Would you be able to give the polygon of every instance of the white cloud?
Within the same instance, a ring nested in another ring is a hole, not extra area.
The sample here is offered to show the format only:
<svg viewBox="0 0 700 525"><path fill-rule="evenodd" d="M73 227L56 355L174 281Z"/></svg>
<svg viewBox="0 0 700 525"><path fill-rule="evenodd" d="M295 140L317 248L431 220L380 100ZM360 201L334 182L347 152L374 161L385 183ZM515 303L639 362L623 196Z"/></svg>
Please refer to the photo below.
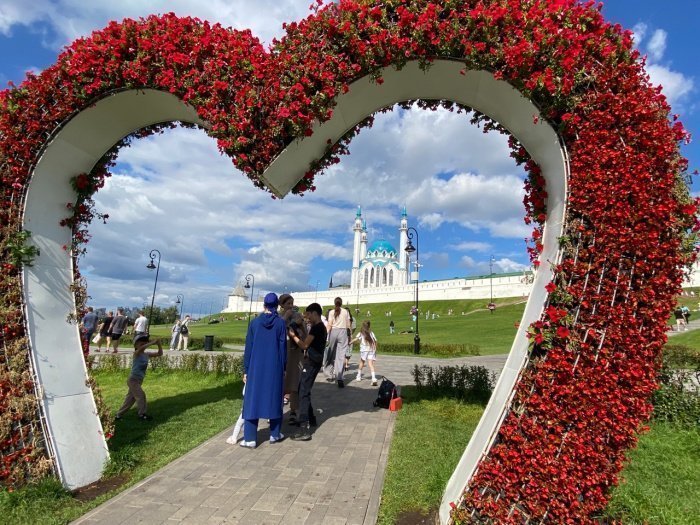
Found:
<svg viewBox="0 0 700 525"><path fill-rule="evenodd" d="M694 92L695 86L693 78L684 75L665 66L653 64L649 64L646 68L649 75L652 85L661 85L663 93L671 106L677 109L676 105L681 105L688 99L690 94Z"/></svg>
<svg viewBox="0 0 700 525"><path fill-rule="evenodd" d="M662 85L662 91L670 105L677 111L683 110L685 104L695 89L695 83L693 78L682 73L674 70L670 64L662 62L667 48L668 32L659 28L654 30L644 49L648 55L646 70L649 75L651 85ZM642 49L642 44L649 29L646 23L639 22L633 29L635 44L637 48Z"/></svg>
<svg viewBox="0 0 700 525"><path fill-rule="evenodd" d="M650 57L653 61L659 61L663 58L666 48L667 33L662 29L656 29L653 34L647 45L647 49Z"/></svg>
<svg viewBox="0 0 700 525"><path fill-rule="evenodd" d="M450 246L451 249L459 251L473 251L485 253L493 250L493 245L489 243L474 241L466 241Z"/></svg>
<svg viewBox="0 0 700 525"><path fill-rule="evenodd" d="M644 39L646 35L648 27L644 22L639 22L632 28L634 42L638 47Z"/></svg>
<svg viewBox="0 0 700 525"><path fill-rule="evenodd" d="M309 14L308 2L293 0L258 0L254 2L243 0L210 0L206 2L187 0L153 0L146 2L135 0L125 0L118 2L99 0L88 2L81 0L39 0L31 2L16 0L4 0L0 8L0 32L7 35L15 25L31 26L40 22L48 24L55 35L47 44L56 50L80 37L89 35L92 31L106 26L109 21L173 12L180 16L192 16L238 29L251 29L254 35L268 43L275 37L283 35L282 23L301 19Z"/></svg>
<svg viewBox="0 0 700 525"><path fill-rule="evenodd" d="M530 269L529 265L523 264L508 258L502 258L494 261L494 266L498 268L501 272L505 273L516 272L524 271Z"/></svg>

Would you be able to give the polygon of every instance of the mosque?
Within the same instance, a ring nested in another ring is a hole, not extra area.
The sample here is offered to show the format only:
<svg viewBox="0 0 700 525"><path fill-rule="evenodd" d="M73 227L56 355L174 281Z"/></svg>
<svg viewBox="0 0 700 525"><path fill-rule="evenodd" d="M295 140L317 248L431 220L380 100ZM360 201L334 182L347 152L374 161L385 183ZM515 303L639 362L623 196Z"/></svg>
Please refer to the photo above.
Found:
<svg viewBox="0 0 700 525"><path fill-rule="evenodd" d="M358 206L353 227L353 254L350 285L330 286L326 290L291 292L297 305L302 306L315 302L325 305L331 305L335 297L341 297L345 305L359 305L392 302L410 302L414 300L417 280L420 300L484 299L510 297L525 297L529 295L534 276L531 271L432 281L420 281L418 271L424 265L420 263L418 269L406 249L409 244L408 227L408 214L404 205L399 221L398 230L398 251L389 240L379 239L369 243L366 222L362 215L362 210ZM228 297L228 304L223 312L245 312L251 308L255 311L263 307L258 297L254 297L252 306L242 286L238 285Z"/></svg>

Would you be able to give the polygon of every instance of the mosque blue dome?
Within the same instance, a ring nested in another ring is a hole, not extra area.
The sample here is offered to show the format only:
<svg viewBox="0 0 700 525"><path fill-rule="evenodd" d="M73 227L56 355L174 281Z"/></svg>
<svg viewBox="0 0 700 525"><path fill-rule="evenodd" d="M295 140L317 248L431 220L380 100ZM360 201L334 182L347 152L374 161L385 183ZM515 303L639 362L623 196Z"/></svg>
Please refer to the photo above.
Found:
<svg viewBox="0 0 700 525"><path fill-rule="evenodd" d="M381 257L395 257L397 253L396 249L386 240L377 240L372 243L368 249L367 254L368 256Z"/></svg>

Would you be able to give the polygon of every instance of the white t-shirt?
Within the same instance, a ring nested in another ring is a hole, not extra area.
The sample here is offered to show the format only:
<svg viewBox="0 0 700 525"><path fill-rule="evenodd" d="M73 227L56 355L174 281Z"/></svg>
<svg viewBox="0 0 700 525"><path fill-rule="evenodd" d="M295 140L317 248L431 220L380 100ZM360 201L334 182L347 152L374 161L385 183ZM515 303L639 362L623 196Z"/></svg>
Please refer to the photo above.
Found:
<svg viewBox="0 0 700 525"><path fill-rule="evenodd" d="M370 332L370 336L373 344L368 343L363 336L361 332L356 335L357 336L353 339L352 343L359 340L360 342L360 353L363 354L363 353L367 354L376 352L376 348L377 340L373 332Z"/></svg>
<svg viewBox="0 0 700 525"><path fill-rule="evenodd" d="M135 320L134 325L134 332L144 332L144 334L147 330L147 321L148 321L146 317L142 315Z"/></svg>

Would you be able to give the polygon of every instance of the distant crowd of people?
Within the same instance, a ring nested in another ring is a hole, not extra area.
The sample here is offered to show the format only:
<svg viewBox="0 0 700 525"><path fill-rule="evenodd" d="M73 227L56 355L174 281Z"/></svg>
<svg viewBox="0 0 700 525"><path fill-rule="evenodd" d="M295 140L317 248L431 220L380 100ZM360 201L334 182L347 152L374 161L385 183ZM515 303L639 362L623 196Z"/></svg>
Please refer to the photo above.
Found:
<svg viewBox="0 0 700 525"><path fill-rule="evenodd" d="M354 318L348 309L343 307L341 298L335 298L334 307L324 315L321 306L317 302L307 306L303 315L295 305L292 295L270 293L265 296L263 311L251 320L245 340L243 407L232 434L226 441L232 444L238 443L243 429L241 446L251 448L257 447L257 429L260 418L268 420L270 425L270 443L277 443L286 438L281 431L285 404L290 406L287 424L299 428L290 438L302 441L310 440L317 421L312 402L312 389L318 375L322 370L328 382L335 382L339 388L345 388L345 374L349 369L353 344L359 343L360 361L355 380L362 381L365 365L370 369L372 385L377 385L375 365L377 353L377 339L371 328L370 319L363 321L360 330L353 334L356 327ZM150 358L163 356L163 342L157 338L150 338L148 331L148 319L140 312L133 324L134 344L132 368L127 381L127 393L123 403L115 415L119 420L136 403L138 416L142 420L151 420L147 410L146 395L142 387ZM88 347L89 342L97 345L96 352L101 352L104 343L107 351L117 352L119 341L129 324L122 308L117 309L117 316L110 312L100 321L91 306L80 323ZM192 318L188 315L172 324L168 349L187 351ZM146 351L150 347L157 347L157 351Z"/></svg>

